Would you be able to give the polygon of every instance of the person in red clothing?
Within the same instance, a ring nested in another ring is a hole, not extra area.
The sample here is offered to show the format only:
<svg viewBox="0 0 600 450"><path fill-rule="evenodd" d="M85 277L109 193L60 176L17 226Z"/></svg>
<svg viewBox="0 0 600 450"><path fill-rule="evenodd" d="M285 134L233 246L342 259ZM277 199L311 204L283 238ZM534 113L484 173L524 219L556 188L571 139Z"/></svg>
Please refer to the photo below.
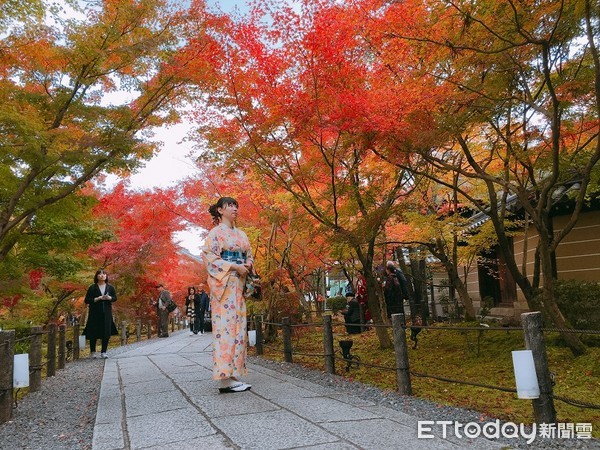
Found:
<svg viewBox="0 0 600 450"><path fill-rule="evenodd" d="M355 297L359 304L362 305L364 323L368 323L372 318L370 311L368 307L368 301L366 285L366 280L364 276L360 275L357 282L356 296Z"/></svg>

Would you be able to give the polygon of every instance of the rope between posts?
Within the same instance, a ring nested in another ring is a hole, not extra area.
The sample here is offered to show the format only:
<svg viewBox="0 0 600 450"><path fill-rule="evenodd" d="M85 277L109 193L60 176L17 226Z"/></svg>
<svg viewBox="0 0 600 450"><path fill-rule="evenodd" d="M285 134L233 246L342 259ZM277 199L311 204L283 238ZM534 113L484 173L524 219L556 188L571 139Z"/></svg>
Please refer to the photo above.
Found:
<svg viewBox="0 0 600 450"><path fill-rule="evenodd" d="M408 325L404 324L402 328L417 328L421 330L432 330L441 331L445 330L464 331L523 331L523 327L468 327L446 326L416 325ZM600 334L600 330L588 330L561 328L547 328L545 327L540 330L548 332L591 334ZM359 324L352 324L356 326L378 328L376 327L387 328L392 328L393 325L368 323L361 323ZM323 322L315 322L317 323L299 324L290 325L290 327L317 326L323 326ZM331 321L331 326L343 326L348 325L344 322ZM267 322L262 322L263 324L279 326L280 327L284 325L281 323Z"/></svg>
<svg viewBox="0 0 600 450"><path fill-rule="evenodd" d="M324 354L305 353L304 353L292 351L292 355L306 356L311 357L323 357L326 355Z"/></svg>
<svg viewBox="0 0 600 450"><path fill-rule="evenodd" d="M467 327L445 326L439 326L417 325L403 325L404 328L417 328L422 329L444 331L442 330L465 331L519 331L523 332L523 327Z"/></svg>
<svg viewBox="0 0 600 450"><path fill-rule="evenodd" d="M269 345L263 343L263 347L269 349L275 350L278 351L283 351L283 347L276 347Z"/></svg>
<svg viewBox="0 0 600 450"><path fill-rule="evenodd" d="M514 388L507 388L503 387L484 384L453 379L415 372L409 371L411 375L418 377L429 378L435 379L441 381L460 384L491 389L507 392L515 393L518 391Z"/></svg>
<svg viewBox="0 0 600 450"><path fill-rule="evenodd" d="M600 411L600 405L587 402L583 401L560 396L552 395L552 398L562 401L573 406L589 409L599 409Z"/></svg>
<svg viewBox="0 0 600 450"><path fill-rule="evenodd" d="M571 333L592 334L600 334L600 330L584 330L578 329L558 328L541 328L542 331L551 332L557 332Z"/></svg>
<svg viewBox="0 0 600 450"><path fill-rule="evenodd" d="M357 360L341 358L338 356L334 356L334 360L336 360L342 362L350 362L353 364L359 365L363 365L369 367L378 368L383 370L396 371L396 368L386 367L388 366L382 366L374 364L363 362Z"/></svg>
<svg viewBox="0 0 600 450"><path fill-rule="evenodd" d="M357 326L373 328L392 328L392 325L381 324L367 323L358 323L356 324L350 324L353 326ZM348 325L347 323L343 322L333 322L332 320L332 326L344 326Z"/></svg>

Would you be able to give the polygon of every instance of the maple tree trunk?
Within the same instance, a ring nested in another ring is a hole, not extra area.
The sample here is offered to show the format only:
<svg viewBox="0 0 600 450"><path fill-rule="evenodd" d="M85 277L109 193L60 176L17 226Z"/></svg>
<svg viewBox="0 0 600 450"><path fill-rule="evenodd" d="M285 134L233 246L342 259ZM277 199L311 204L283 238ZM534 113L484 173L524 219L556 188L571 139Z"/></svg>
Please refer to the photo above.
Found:
<svg viewBox="0 0 600 450"><path fill-rule="evenodd" d="M562 329L574 328L564 316L557 305L554 296L554 287L555 281L552 275L553 271L552 264L552 248L549 242L545 243L546 239L542 239L540 249L541 268L543 276L542 301L543 313L557 328ZM585 354L587 349L577 334L564 331L559 331L560 336L567 344L575 356L579 356Z"/></svg>
<svg viewBox="0 0 600 450"><path fill-rule="evenodd" d="M473 302L464 283L460 277L456 268L453 264L446 264L447 261L441 261L443 262L451 284L453 285L456 290L465 309L464 316L465 320L474 320L476 316L475 308L474 307Z"/></svg>
<svg viewBox="0 0 600 450"><path fill-rule="evenodd" d="M367 303L375 326L375 330L379 343L381 349L393 348L393 343L388 332L386 327L383 327L384 323L378 295L378 281L373 270L374 253L376 237L374 233L369 240L366 252L359 246L354 246L356 254L362 265L362 272L366 282L367 298Z"/></svg>
<svg viewBox="0 0 600 450"><path fill-rule="evenodd" d="M506 266L511 272L517 284L521 289L527 302L528 306L531 311L541 311L546 319L559 329L565 329L572 328L572 326L561 312L554 298L554 284L551 253L552 247L548 234L543 230L538 230L540 241L537 251L539 257L541 272L543 279L541 297L536 286L531 284L527 278L519 271L505 235L502 233L498 233L499 243L499 249L504 252ZM564 331L559 331L560 335L575 356L578 356L586 353L586 347L577 334Z"/></svg>
<svg viewBox="0 0 600 450"><path fill-rule="evenodd" d="M473 302L464 283L459 275L457 266L450 259L445 251L445 248L440 238L436 238L435 245L427 245L432 254L440 260L446 271L450 283L456 290L465 309L465 320L475 320L476 314Z"/></svg>
<svg viewBox="0 0 600 450"><path fill-rule="evenodd" d="M383 325L382 314L377 295L376 285L377 281L372 270L364 268L367 267L363 265L363 274L366 280L368 305L370 311L375 325ZM376 326L375 329L376 333L381 349L385 349L394 347L386 327Z"/></svg>

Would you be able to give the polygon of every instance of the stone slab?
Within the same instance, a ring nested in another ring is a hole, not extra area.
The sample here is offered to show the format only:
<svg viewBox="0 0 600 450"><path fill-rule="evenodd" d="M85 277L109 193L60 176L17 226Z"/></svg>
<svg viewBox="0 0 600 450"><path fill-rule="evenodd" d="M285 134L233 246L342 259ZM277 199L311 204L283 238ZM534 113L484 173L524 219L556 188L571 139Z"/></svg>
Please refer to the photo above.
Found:
<svg viewBox="0 0 600 450"><path fill-rule="evenodd" d="M253 386L252 388L254 392L268 399L277 399L286 397L301 398L306 398L319 396L319 394L307 389L299 387L289 383L286 383L263 376L249 376L245 379Z"/></svg>
<svg viewBox="0 0 600 450"><path fill-rule="evenodd" d="M344 436L346 440L351 441L362 449L372 449L376 450L384 448L396 449L405 448L409 448L412 450L456 450L463 447L455 444L449 441L438 438L430 439L417 439L416 432L417 431L393 421L386 419L373 419L358 421L324 423L323 427L334 433Z"/></svg>
<svg viewBox="0 0 600 450"><path fill-rule="evenodd" d="M96 416L96 424L117 424L121 427L122 417L122 408L121 395L117 396L105 397L99 399Z"/></svg>
<svg viewBox="0 0 600 450"><path fill-rule="evenodd" d="M197 450L207 449L214 450L223 450L235 448L226 438L221 435L212 435L198 438L194 438L161 445L141 448L138 450L186 450L184 449Z"/></svg>
<svg viewBox="0 0 600 450"><path fill-rule="evenodd" d="M339 437L328 432L304 419L286 411L270 411L265 413L228 416L223 416L212 420L220 430L226 430L227 436L237 445L244 449L268 449L273 450L300 447L306 447L340 441Z"/></svg>
<svg viewBox="0 0 600 450"><path fill-rule="evenodd" d="M125 400L127 418L132 417L164 412L176 410L189 407L189 404L178 389L167 392L159 392L149 395L126 395Z"/></svg>
<svg viewBox="0 0 600 450"><path fill-rule="evenodd" d="M353 406L328 397L311 397L307 398L291 397L282 397L272 400L277 404L313 422L321 423L326 422L351 421L370 419L375 419L381 417L374 413L359 407Z"/></svg>
<svg viewBox="0 0 600 450"><path fill-rule="evenodd" d="M123 388L126 395L142 395L146 394L150 395L161 392L167 392L177 390L171 381L163 377L159 379L145 381L133 380L124 381L124 386Z"/></svg>
<svg viewBox="0 0 600 450"><path fill-rule="evenodd" d="M242 415L252 413L260 413L270 411L281 410L279 406L252 393L252 391L248 391L243 393L218 394L211 396L192 397L192 401L211 419L229 415Z"/></svg>
<svg viewBox="0 0 600 450"><path fill-rule="evenodd" d="M217 433L216 429L211 426L208 421L193 408L189 407L181 409L153 414L149 414L133 417L129 417L127 421L131 449L137 449L155 446L162 448L166 445L178 442L179 443L212 435ZM179 448L186 448L180 445Z"/></svg>
<svg viewBox="0 0 600 450"><path fill-rule="evenodd" d="M112 423L108 424L96 423L94 428L92 448L95 450L113 450L122 449L124 446L123 432L120 423Z"/></svg>

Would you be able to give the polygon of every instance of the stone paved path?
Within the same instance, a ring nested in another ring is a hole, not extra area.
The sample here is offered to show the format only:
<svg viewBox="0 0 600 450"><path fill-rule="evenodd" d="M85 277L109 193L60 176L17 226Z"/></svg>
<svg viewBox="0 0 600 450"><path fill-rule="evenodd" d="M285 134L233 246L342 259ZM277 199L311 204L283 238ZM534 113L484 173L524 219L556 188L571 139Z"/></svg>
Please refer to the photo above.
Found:
<svg viewBox="0 0 600 450"><path fill-rule="evenodd" d="M248 377L244 380L252 384L252 390L243 393L219 394L211 377L211 334L189 336L187 330L171 333L170 338L154 340L147 344L119 354L106 360L94 431L93 450L140 449L182 450L189 449L289 449L296 448L327 449L457 449L461 448L484 449L500 449L506 447L482 438L473 440L453 438L417 439L417 418L319 385L250 363Z"/></svg>

